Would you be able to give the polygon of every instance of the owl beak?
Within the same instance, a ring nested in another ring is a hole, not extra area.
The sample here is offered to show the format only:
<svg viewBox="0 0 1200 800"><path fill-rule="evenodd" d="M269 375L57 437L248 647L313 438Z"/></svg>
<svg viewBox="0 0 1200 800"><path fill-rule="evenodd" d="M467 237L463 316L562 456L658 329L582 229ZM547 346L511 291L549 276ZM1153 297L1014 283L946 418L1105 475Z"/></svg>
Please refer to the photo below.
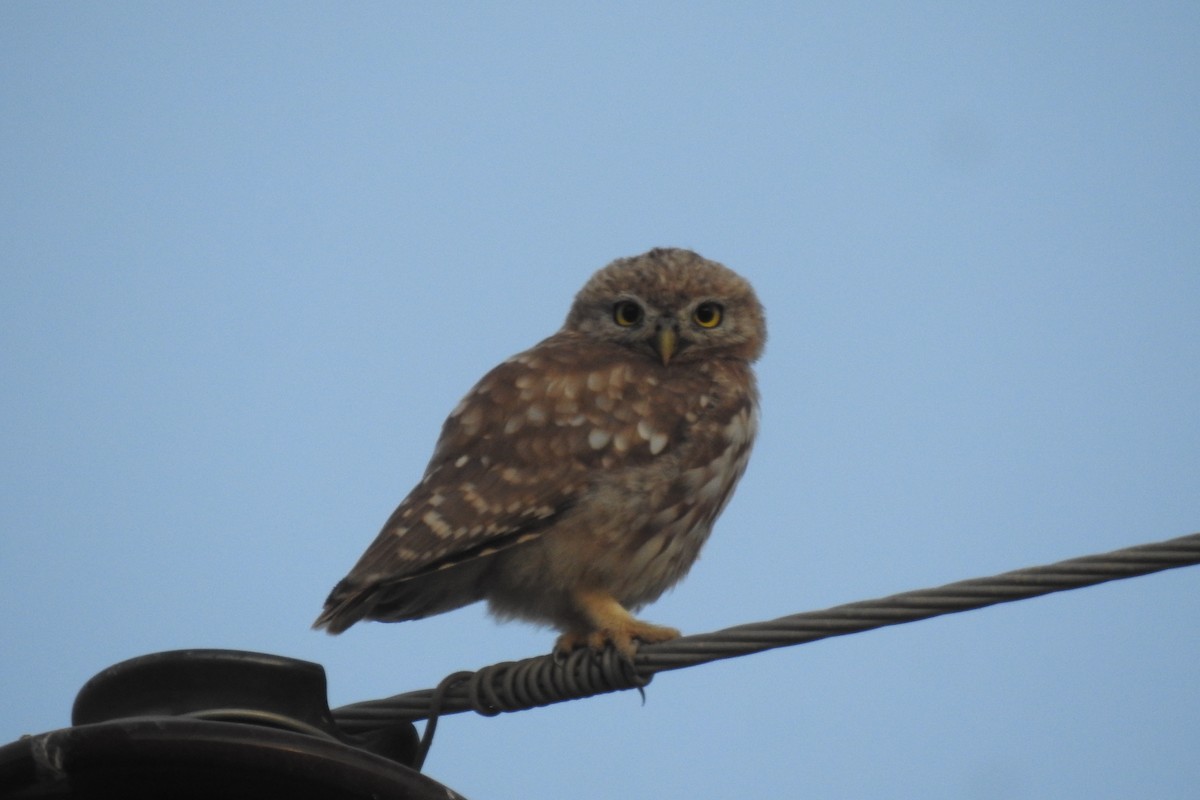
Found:
<svg viewBox="0 0 1200 800"><path fill-rule="evenodd" d="M670 360L677 350L678 336L675 327L670 324L659 323L653 342L654 349L658 354L664 366L668 365Z"/></svg>

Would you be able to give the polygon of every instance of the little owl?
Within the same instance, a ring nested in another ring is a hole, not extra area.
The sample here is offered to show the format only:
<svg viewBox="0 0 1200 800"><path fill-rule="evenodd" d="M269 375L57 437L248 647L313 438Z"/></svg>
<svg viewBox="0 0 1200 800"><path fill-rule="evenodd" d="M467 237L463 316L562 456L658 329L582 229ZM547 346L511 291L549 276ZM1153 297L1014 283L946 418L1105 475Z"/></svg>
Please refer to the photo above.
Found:
<svg viewBox="0 0 1200 800"><path fill-rule="evenodd" d="M762 353L766 336L763 311L749 283L728 268L683 249L658 249L614 262L595 273L576 297L562 330L489 371L450 414L422 480L402 502L347 577L334 588L314 626L338 634L363 618L391 622L422 618L486 599L494 615L543 623L562 631L554 649L561 654L585 645L598 650L610 645L630 657L639 643L661 642L679 636L677 630L637 620L630 614L656 599L688 572L745 469L758 422L757 391L751 365Z"/></svg>

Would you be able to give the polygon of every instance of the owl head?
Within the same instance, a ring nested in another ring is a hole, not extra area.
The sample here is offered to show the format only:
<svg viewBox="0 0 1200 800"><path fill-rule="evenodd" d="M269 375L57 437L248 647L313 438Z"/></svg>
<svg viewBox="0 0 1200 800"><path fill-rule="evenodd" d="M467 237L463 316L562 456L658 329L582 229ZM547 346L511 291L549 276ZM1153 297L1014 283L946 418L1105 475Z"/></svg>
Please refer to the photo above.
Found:
<svg viewBox="0 0 1200 800"><path fill-rule="evenodd" d="M596 341L610 342L661 362L665 366L718 358L734 358L752 362L761 355L766 339L764 312L750 284L730 269L688 250L660 248L636 257L618 259L595 273L577 295L563 329Z"/></svg>

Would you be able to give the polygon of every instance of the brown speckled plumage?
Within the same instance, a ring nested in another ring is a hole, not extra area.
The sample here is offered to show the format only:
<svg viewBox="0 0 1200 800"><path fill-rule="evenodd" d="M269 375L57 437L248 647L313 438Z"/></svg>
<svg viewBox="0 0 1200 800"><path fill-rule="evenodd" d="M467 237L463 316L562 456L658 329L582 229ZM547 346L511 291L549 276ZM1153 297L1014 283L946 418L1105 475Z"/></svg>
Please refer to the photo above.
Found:
<svg viewBox="0 0 1200 800"><path fill-rule="evenodd" d="M635 258L621 259L598 271L578 294L562 330L530 349L507 360L488 373L451 412L422 481L402 502L348 576L335 587L315 625L337 634L361 619L399 621L426 617L485 599L495 614L548 624L562 631L557 649L612 644L629 655L638 641L661 641L679 632L639 621L627 614L654 600L686 574L744 470L757 426L757 396L751 364L761 353L766 336L762 310L749 284L730 270L684 249L657 249Z"/></svg>

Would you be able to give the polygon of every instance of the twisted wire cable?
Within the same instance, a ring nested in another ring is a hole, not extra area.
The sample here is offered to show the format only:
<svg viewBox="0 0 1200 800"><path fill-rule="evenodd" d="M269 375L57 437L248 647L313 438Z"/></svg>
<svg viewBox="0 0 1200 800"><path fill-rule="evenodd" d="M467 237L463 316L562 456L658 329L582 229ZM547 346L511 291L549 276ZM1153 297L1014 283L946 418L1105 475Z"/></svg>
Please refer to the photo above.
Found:
<svg viewBox="0 0 1200 800"><path fill-rule="evenodd" d="M1074 589L1200 563L1200 532L1178 538L942 585L719 630L640 647L631 662L610 649L598 654L582 648L561 661L550 655L497 664L472 672L455 673L436 689L427 689L344 706L332 711L338 724L347 733L359 733L393 723L429 718L432 705L436 716L473 710L485 715L522 710L619 690L645 687L656 673L764 651Z"/></svg>

